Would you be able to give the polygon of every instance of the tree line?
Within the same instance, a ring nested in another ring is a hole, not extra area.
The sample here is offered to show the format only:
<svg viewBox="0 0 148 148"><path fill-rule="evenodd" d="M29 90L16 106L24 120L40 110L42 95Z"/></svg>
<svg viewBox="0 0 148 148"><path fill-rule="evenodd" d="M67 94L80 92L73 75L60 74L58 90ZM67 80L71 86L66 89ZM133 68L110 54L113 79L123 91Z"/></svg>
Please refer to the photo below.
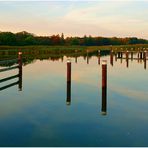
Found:
<svg viewBox="0 0 148 148"><path fill-rule="evenodd" d="M99 37L86 36L86 35L83 37L68 37L64 38L64 34L62 33L61 35L43 36L37 36L31 33L25 32L27 31L24 31L16 33L8 32L0 32L0 45L20 46L31 45L71 45L90 46L94 46L113 45L120 45L139 44L148 44L148 40L144 39L139 39L135 37L118 38L116 37Z"/></svg>

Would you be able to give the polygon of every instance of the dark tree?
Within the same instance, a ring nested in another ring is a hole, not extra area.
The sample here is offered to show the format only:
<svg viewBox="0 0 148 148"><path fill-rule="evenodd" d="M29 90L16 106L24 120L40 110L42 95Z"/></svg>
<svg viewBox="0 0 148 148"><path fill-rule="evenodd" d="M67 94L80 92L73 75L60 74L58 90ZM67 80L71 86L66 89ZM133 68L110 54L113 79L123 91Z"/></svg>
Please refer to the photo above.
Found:
<svg viewBox="0 0 148 148"><path fill-rule="evenodd" d="M104 37L98 37L86 36L86 35L83 37L70 37L64 38L64 34L62 32L61 37L58 33L58 35L46 36L35 36L34 34L26 32L27 31L23 31L15 34L10 32L0 32L0 45L5 45L16 46L16 45L20 46L29 45L72 45L89 46L93 46L112 45L120 45L139 44L148 44L148 40L143 39L139 39L135 37L127 38L120 38L114 37L110 38Z"/></svg>

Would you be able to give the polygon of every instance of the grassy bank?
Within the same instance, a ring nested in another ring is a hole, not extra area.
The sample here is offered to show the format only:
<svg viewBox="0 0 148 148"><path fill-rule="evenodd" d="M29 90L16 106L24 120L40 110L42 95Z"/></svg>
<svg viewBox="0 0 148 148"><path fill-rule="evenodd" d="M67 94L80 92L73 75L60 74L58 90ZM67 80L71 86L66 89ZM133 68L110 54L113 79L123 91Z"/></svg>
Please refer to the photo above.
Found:
<svg viewBox="0 0 148 148"><path fill-rule="evenodd" d="M110 46L112 45L108 46L0 46L0 51L7 51L5 50L12 51L19 51L23 50L21 51L40 50L49 51L54 53L59 52L63 53L68 52L80 51L80 52L89 50L88 51L105 50L111 50L109 49L118 50L132 50L130 49L136 50L140 49L143 50L144 48L148 50L148 44L139 44L137 45L126 45Z"/></svg>

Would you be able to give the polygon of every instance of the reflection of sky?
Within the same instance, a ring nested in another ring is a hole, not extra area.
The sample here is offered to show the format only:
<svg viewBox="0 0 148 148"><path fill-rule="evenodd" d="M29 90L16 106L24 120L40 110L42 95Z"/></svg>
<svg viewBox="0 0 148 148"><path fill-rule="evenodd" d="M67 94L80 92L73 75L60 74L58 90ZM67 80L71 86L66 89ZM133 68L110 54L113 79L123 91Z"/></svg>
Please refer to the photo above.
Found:
<svg viewBox="0 0 148 148"><path fill-rule="evenodd" d="M84 1L86 2L80 1L61 1L63 2L58 1L54 2L55 1L48 1L40 2L42 1L34 2L29 1L23 2L19 2L15 1L11 2L7 2L1 1L0 4L0 18L1 22L0 25L1 31L11 31L16 32L25 30L34 33L38 35L43 35L60 34L64 32L66 36L82 36L87 35L98 36L119 36L117 37L126 36L136 36L142 38L148 38L148 30L147 32L148 21L147 17L148 13L148 1L118 1L112 0L108 1L106 0L104 1Z"/></svg>
<svg viewBox="0 0 148 148"><path fill-rule="evenodd" d="M82 58L78 58L78 63L74 63L75 59L72 59L72 76L71 105L66 107L66 57L63 62L54 62L46 60L42 61L37 60L35 63L27 65L23 68L23 92L18 92L16 86L0 92L0 146L147 146L147 135L146 131L148 122L147 95L147 83L146 81L148 73L147 68L145 71L142 64L137 65L137 61L129 62L129 68L126 68L126 63L123 61L122 65L119 60L115 62L113 68L109 62L109 57L103 57L103 59L108 59L108 69L107 116L101 116L101 65L97 65L97 57L90 58L89 65Z"/></svg>

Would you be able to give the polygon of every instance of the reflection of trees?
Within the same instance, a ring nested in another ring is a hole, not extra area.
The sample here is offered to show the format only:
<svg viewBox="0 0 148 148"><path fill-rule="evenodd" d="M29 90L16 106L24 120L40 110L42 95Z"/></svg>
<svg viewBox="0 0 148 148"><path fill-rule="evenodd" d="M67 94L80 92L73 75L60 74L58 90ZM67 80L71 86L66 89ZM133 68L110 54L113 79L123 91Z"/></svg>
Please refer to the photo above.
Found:
<svg viewBox="0 0 148 148"><path fill-rule="evenodd" d="M30 58L23 58L23 65L27 65L33 63L35 63L36 59Z"/></svg>
<svg viewBox="0 0 148 148"><path fill-rule="evenodd" d="M61 59L62 61L64 57L65 56L73 58L71 57L75 58L76 56L77 58L81 56L82 57L84 57L84 59L87 57L91 58L92 56L96 56L99 54L95 51L96 52L88 52L81 50L80 51L78 50L70 51L66 52L62 51L64 52L55 51L51 53L51 51L47 50L42 50L26 51L26 50L21 52L23 52L23 60L22 58L23 65L27 65L33 63L37 60L46 60L57 61ZM17 51L0 51L0 61L1 61L9 59L17 59L18 53ZM5 67L15 65L17 62L12 61L8 63L5 63L1 64L0 62L0 66L1 66ZM108 53L108 51L102 51L101 54L101 56L109 54Z"/></svg>

